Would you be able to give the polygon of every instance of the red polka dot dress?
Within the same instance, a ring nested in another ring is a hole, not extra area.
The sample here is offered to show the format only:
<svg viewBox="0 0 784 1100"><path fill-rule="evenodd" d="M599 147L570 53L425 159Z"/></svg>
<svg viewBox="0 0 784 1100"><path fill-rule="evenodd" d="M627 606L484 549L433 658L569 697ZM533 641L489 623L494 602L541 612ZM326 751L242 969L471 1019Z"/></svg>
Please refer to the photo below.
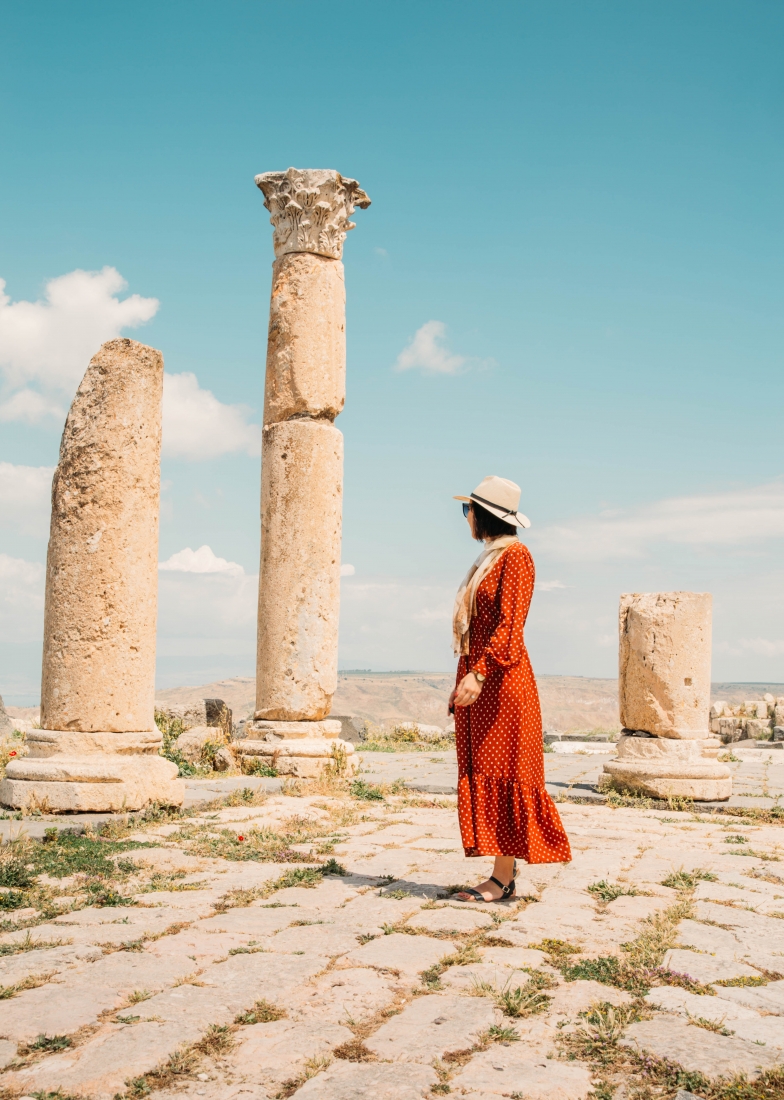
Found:
<svg viewBox="0 0 784 1100"><path fill-rule="evenodd" d="M471 669L486 676L482 691L472 706L455 708L458 767L458 811L465 856L515 856L533 864L570 861L570 845L554 803L545 788L542 725L538 692L524 640L524 627L533 593L535 573L532 556L525 545L517 542L504 551L476 590L476 612L470 623L470 654L459 659L457 682Z"/></svg>

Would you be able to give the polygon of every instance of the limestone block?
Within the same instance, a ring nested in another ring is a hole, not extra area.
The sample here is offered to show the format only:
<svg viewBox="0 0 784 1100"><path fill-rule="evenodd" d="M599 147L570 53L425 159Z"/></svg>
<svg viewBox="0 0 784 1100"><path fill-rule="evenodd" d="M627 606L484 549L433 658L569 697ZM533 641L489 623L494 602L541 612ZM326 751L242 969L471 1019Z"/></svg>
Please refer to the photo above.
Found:
<svg viewBox="0 0 784 1100"><path fill-rule="evenodd" d="M773 729L773 719L749 718L744 721L744 731L747 738L752 739L768 739Z"/></svg>
<svg viewBox="0 0 784 1100"><path fill-rule="evenodd" d="M453 954L457 946L453 941L422 936L410 936L400 932L376 938L353 951L343 959L348 966L369 966L377 969L397 971L406 978L415 979L419 973L430 968L444 957Z"/></svg>
<svg viewBox="0 0 784 1100"><path fill-rule="evenodd" d="M52 490L52 513L47 565L41 715L43 729L124 732L153 729L157 571L163 357L158 351L126 338L106 342L92 359L66 419Z"/></svg>
<svg viewBox="0 0 784 1100"><path fill-rule="evenodd" d="M166 704L157 706L156 710L170 720L175 719L181 720L185 728L202 727L219 727L224 723L228 729L232 726L232 710L226 706L224 700L217 698L205 698L189 704Z"/></svg>
<svg viewBox="0 0 784 1100"><path fill-rule="evenodd" d="M241 743L240 750L243 755L267 757L271 758L275 756L296 756L316 758L327 760L332 757L336 748L343 749L348 756L355 752L353 745L338 738L299 738L294 740L256 741L245 740Z"/></svg>
<svg viewBox="0 0 784 1100"><path fill-rule="evenodd" d="M427 1065L432 1064L434 1058L441 1058L446 1052L470 1048L488 1028L499 1022L502 1017L490 999L446 994L421 996L405 1007L401 1013L391 1018L366 1040L366 1045L384 1061L416 1062Z"/></svg>
<svg viewBox="0 0 784 1100"><path fill-rule="evenodd" d="M773 730L773 741L778 742L784 741L784 725L776 725Z"/></svg>
<svg viewBox="0 0 784 1100"><path fill-rule="evenodd" d="M465 1068L459 1071L453 1083L470 1097L487 1098L498 1096L523 1096L528 1100L583 1100L594 1095L591 1072L587 1066L550 1059L541 1051L533 1050L525 1043L514 1043L503 1046L496 1044L473 1057Z"/></svg>
<svg viewBox="0 0 784 1100"><path fill-rule="evenodd" d="M260 573L256 719L297 720L320 720L328 714L337 682L337 648L339 601L343 448L343 436L330 422L297 419L264 427L262 451L262 540Z"/></svg>
<svg viewBox="0 0 784 1100"><path fill-rule="evenodd" d="M723 744L733 743L744 739L748 736L740 718L730 717L718 718L718 734Z"/></svg>
<svg viewBox="0 0 784 1100"><path fill-rule="evenodd" d="M430 1088L438 1082L435 1069L414 1063L403 1065L360 1063L336 1060L328 1069L307 1081L298 1091L299 1100L366 1100L371 1097L375 1100L421 1100L432 1095Z"/></svg>
<svg viewBox="0 0 784 1100"><path fill-rule="evenodd" d="M784 726L784 706L778 704L774 707L773 714L774 726Z"/></svg>
<svg viewBox="0 0 784 1100"><path fill-rule="evenodd" d="M26 736L28 755L11 761L0 784L0 804L19 809L47 809L53 812L87 811L108 812L140 809L153 803L182 805L185 785L177 777L177 766L157 754L162 740L159 731L120 734L111 732L82 733L70 731L35 730Z"/></svg>
<svg viewBox="0 0 784 1100"><path fill-rule="evenodd" d="M294 416L334 419L342 410L345 399L345 286L342 262L307 253L289 253L274 263L268 337L264 416L265 425L287 420Z"/></svg>
<svg viewBox="0 0 784 1100"><path fill-rule="evenodd" d="M645 730L660 737L705 739L709 726L711 645L711 597L709 593L672 592L622 595L620 600L619 695L621 722L629 730Z"/></svg>
<svg viewBox="0 0 784 1100"><path fill-rule="evenodd" d="M333 739L342 737L342 725L340 720L329 719L319 721L301 722L267 721L259 721L245 726L246 731L244 740L263 740L273 742L284 740L325 737Z"/></svg>
<svg viewBox="0 0 784 1100"><path fill-rule="evenodd" d="M193 764L199 764L202 760L204 748L207 744L223 743L222 731L216 727L204 726L198 726L187 730L176 739L175 748L187 761Z"/></svg>
<svg viewBox="0 0 784 1100"><path fill-rule="evenodd" d="M700 801L725 800L731 795L731 773L727 766L719 763L713 758L715 746L712 739L676 741L672 739L623 736L619 739L617 758L604 764L604 773L610 776L614 785L659 798L685 797Z"/></svg>
<svg viewBox="0 0 784 1100"><path fill-rule="evenodd" d="M688 1071L702 1073L711 1078L719 1075L729 1077L742 1072L755 1078L761 1070L774 1066L779 1060L779 1052L733 1036L726 1037L692 1025L682 1018L662 1016L630 1025L624 1038L620 1040L620 1045L643 1051L679 1064Z"/></svg>

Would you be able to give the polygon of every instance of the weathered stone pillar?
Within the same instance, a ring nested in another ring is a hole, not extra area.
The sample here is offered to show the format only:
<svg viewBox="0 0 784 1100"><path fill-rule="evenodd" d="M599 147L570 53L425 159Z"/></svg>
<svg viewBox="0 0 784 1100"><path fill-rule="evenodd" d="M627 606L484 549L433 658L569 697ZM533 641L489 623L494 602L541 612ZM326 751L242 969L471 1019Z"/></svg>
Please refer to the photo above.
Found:
<svg viewBox="0 0 784 1100"><path fill-rule="evenodd" d="M676 592L621 595L619 617L619 698L621 722L624 728L618 747L618 758L605 764L604 769L614 785L661 798L682 797L703 801L724 800L731 795L731 773L727 767L715 761L720 742L710 736L711 597L709 593Z"/></svg>
<svg viewBox="0 0 784 1100"><path fill-rule="evenodd" d="M52 491L52 511L47 567L40 729L27 734L28 755L9 764L0 789L0 802L20 808L37 806L55 811L110 811L140 808L152 802L181 804L184 790L175 765L157 754L162 740L154 721L154 686L163 359L160 352L128 339L106 342L90 362L66 420Z"/></svg>
<svg viewBox="0 0 784 1100"><path fill-rule="evenodd" d="M246 757L274 755L276 761L294 760L285 766L291 774L313 774L314 760L353 752L353 747L339 739L340 723L325 722L336 686L342 501L343 439L333 422L345 401L345 290L341 250L355 205L366 208L371 201L357 183L332 170L290 170L256 176L272 219L275 256L270 309L262 450L261 547L258 629L256 721L246 732L250 740L274 745L272 750L248 744Z"/></svg>

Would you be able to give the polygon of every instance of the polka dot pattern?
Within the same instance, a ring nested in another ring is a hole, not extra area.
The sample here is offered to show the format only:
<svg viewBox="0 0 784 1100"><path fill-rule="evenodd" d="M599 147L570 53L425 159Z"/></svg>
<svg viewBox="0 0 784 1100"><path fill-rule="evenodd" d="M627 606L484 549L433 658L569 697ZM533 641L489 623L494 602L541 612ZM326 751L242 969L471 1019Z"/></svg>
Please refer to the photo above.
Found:
<svg viewBox="0 0 784 1100"><path fill-rule="evenodd" d="M478 698L471 706L455 708L458 767L458 816L466 856L514 856L530 863L566 862L572 859L569 842L556 808L545 787L541 710L535 679L524 642L524 627L533 593L535 574L533 559L527 547L519 543L507 548L481 583L476 594L476 613L470 624L470 654L459 659L457 682L472 668L488 677Z"/></svg>

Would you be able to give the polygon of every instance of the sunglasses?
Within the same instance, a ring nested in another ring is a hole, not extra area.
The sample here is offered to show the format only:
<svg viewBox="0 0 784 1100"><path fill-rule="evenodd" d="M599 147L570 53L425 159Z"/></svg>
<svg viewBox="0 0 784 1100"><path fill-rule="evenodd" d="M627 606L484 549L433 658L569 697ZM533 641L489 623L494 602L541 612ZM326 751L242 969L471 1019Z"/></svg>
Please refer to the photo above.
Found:
<svg viewBox="0 0 784 1100"><path fill-rule="evenodd" d="M470 507L471 507L470 503L465 503L465 501L462 505L462 509L463 515L466 519L468 516Z"/></svg>

